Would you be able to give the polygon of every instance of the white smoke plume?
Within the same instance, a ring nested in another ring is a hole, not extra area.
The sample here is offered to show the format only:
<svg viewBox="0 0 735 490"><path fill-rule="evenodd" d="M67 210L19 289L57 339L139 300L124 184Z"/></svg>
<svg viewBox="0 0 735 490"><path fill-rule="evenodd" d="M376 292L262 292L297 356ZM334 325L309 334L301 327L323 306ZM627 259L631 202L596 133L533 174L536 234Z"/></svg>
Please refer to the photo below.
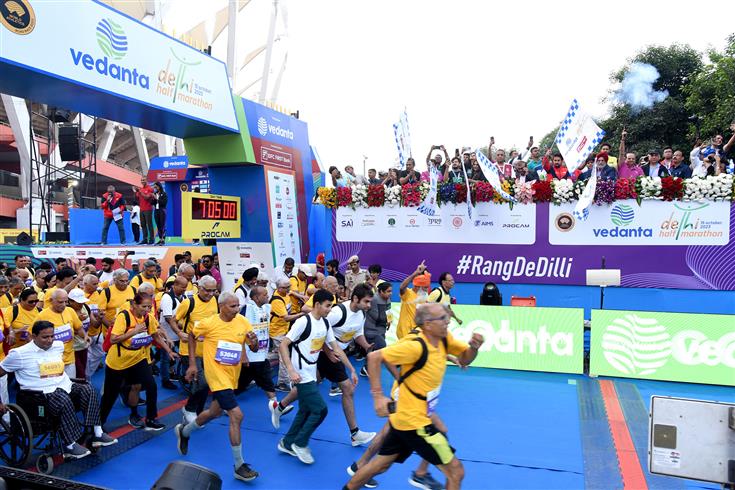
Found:
<svg viewBox="0 0 735 490"><path fill-rule="evenodd" d="M664 101L668 96L668 91L657 91L653 89L653 84L660 78L660 74L654 66L644 63L635 62L631 66L629 70L622 81L620 89L615 93L615 100L622 103L630 105L634 112L646 108L651 108L654 103Z"/></svg>

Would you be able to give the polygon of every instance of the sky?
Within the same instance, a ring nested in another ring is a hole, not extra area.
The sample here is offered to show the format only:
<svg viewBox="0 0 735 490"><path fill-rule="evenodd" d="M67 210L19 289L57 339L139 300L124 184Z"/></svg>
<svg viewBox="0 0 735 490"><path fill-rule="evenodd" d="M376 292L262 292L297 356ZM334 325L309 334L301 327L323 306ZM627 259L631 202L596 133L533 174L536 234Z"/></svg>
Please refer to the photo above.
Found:
<svg viewBox="0 0 735 490"><path fill-rule="evenodd" d="M603 101L611 89L610 74L647 46L685 43L701 51L711 47L721 50L735 27L722 19L734 19L735 2L709 1L690 2L650 0L609 2L517 0L506 2L471 0L278 0L287 7L287 30L279 18L279 37L271 70L271 86L280 70L283 53L289 55L277 102L295 112L308 123L310 142L316 147L324 166L353 164L360 174L367 155L367 168L388 169L398 159L392 128L405 106L408 114L413 154L421 167L431 145L445 145L451 155L455 148L485 146L493 135L499 148L524 147L532 134L537 142L561 120L574 97L598 118L605 115L608 107ZM265 42L272 1L253 0L238 17L238 58ZM262 76L262 56L237 75L236 91ZM193 23L199 20L186 5L188 0L177 0L171 4ZM257 82L243 96L253 98L261 86ZM220 38L214 54L224 51L226 35ZM212 8L223 6L225 0L212 0Z"/></svg>

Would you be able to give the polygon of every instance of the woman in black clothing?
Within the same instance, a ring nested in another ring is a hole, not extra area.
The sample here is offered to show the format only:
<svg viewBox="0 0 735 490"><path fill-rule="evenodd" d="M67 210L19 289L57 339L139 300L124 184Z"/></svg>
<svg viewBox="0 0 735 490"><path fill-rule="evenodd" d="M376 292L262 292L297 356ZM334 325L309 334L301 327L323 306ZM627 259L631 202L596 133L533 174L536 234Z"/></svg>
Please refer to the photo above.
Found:
<svg viewBox="0 0 735 490"><path fill-rule="evenodd" d="M153 183L154 195L156 200L154 216L159 238L158 244L163 245L165 242L165 234L166 218L167 214L166 210L168 197L160 182Z"/></svg>

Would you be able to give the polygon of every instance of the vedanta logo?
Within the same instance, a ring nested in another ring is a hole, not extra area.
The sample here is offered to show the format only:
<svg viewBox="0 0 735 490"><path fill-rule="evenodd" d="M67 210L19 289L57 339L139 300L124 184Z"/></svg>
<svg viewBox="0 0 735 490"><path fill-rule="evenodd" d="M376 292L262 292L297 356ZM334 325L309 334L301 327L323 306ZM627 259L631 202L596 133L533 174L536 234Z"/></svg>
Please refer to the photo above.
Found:
<svg viewBox="0 0 735 490"><path fill-rule="evenodd" d="M96 71L99 75L106 76L136 86L146 89L150 89L150 80L148 76L138 72L136 68L131 69L127 67L114 63L114 61L122 59L126 54L128 47L127 38L121 27L109 19L103 19L98 23L97 30L98 44L104 55L103 57L95 57L81 50L70 48L72 60L76 66L80 66L89 71Z"/></svg>
<svg viewBox="0 0 735 490"><path fill-rule="evenodd" d="M124 31L121 26L110 19L102 19L97 26L97 37L98 45L105 55L115 60L119 60L123 58L127 52L128 46L127 38Z"/></svg>
<svg viewBox="0 0 735 490"><path fill-rule="evenodd" d="M633 209L631 206L624 204L616 204L613 208L610 214L611 222L617 226L627 226L634 220L635 216Z"/></svg>

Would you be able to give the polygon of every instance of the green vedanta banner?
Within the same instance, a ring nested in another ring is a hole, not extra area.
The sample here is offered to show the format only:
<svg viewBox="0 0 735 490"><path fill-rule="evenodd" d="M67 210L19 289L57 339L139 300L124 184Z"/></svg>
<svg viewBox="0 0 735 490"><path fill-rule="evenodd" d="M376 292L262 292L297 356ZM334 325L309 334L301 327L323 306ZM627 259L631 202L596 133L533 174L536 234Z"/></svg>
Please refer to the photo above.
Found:
<svg viewBox="0 0 735 490"><path fill-rule="evenodd" d="M485 342L472 366L504 369L572 373L583 373L583 309L481 306L471 305L453 305L452 308L464 324L459 325L453 320L448 328L454 336L468 342L474 332L481 333L485 337ZM395 333L401 304L392 303L392 324L385 338L389 344L396 341Z"/></svg>
<svg viewBox="0 0 735 490"><path fill-rule="evenodd" d="M631 311L593 310L591 320L591 345L590 374L599 375L725 385L735 386L735 316L729 315L691 314Z"/></svg>

